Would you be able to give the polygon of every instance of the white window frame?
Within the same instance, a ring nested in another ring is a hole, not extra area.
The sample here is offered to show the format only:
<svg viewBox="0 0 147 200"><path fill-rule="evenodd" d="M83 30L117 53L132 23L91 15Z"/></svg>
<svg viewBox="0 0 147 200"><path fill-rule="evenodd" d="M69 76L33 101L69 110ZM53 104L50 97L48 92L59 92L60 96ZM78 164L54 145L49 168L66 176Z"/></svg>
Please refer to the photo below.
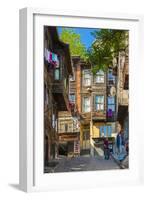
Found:
<svg viewBox="0 0 147 200"><path fill-rule="evenodd" d="M104 111L105 101L105 96L100 94L96 94L95 97L94 101L95 105L95 111ZM98 97L98 99L101 97L103 97L103 102L99 102L98 100L98 103L96 103L96 97ZM96 108L96 105L98 105L98 108Z"/></svg>
<svg viewBox="0 0 147 200"><path fill-rule="evenodd" d="M107 99L107 110L109 110L108 106L109 107L110 106L114 106L114 110L112 110L113 113L116 112L116 101L115 96L110 97L112 96L108 96ZM108 100L110 98L114 98L114 103L109 103Z"/></svg>
<svg viewBox="0 0 147 200"><path fill-rule="evenodd" d="M105 73L101 70L99 71L95 74L94 80L95 84L104 83L105 83Z"/></svg>
<svg viewBox="0 0 147 200"><path fill-rule="evenodd" d="M90 112L91 110L91 100L90 96L83 96L83 101L82 102L83 106L82 104L83 108L83 112ZM89 105L85 105L85 99L88 99L89 101Z"/></svg>
<svg viewBox="0 0 147 200"><path fill-rule="evenodd" d="M114 75L113 74L113 69L108 69L108 75L107 73L108 79L108 85L115 85L116 83L116 79ZM109 77L110 73L111 70L111 73L113 77L114 78L111 78ZM109 81L113 81L113 84L109 84Z"/></svg>
<svg viewBox="0 0 147 200"><path fill-rule="evenodd" d="M91 70L89 69L86 69L82 70L83 79L82 83L83 81L83 86L88 87L86 86L91 86L92 79ZM89 75L89 78L85 78L85 75ZM86 83L86 80L90 81L88 82L90 83Z"/></svg>

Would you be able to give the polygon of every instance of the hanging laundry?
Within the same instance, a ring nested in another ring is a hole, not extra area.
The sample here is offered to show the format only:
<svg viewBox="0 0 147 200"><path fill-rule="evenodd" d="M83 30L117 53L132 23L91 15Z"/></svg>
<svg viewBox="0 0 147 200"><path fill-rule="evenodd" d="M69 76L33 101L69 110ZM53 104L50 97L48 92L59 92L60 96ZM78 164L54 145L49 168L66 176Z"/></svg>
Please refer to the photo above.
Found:
<svg viewBox="0 0 147 200"><path fill-rule="evenodd" d="M53 66L58 68L59 66L59 62L58 55L54 53L53 53L49 50L46 48L45 47L44 54L45 60L49 63L53 65Z"/></svg>
<svg viewBox="0 0 147 200"><path fill-rule="evenodd" d="M56 62L57 61L56 57L57 59L57 55L55 54L54 53L53 60L54 61Z"/></svg>
<svg viewBox="0 0 147 200"><path fill-rule="evenodd" d="M52 53L52 64L56 65L55 64L55 55L56 54Z"/></svg>
<svg viewBox="0 0 147 200"><path fill-rule="evenodd" d="M49 55L48 59L49 63L52 63L52 52L49 51Z"/></svg>
<svg viewBox="0 0 147 200"><path fill-rule="evenodd" d="M55 57L56 65L55 63L57 69L58 67L59 69L59 59L57 53Z"/></svg>
<svg viewBox="0 0 147 200"><path fill-rule="evenodd" d="M57 54L53 53L52 56L52 62L54 66L58 68L59 66L59 62Z"/></svg>
<svg viewBox="0 0 147 200"><path fill-rule="evenodd" d="M48 51L45 47L44 56L46 61L48 61Z"/></svg>
<svg viewBox="0 0 147 200"><path fill-rule="evenodd" d="M45 48L45 52L44 55L45 53L44 57L45 55L45 59L48 63L49 61L50 55L50 51L49 50Z"/></svg>

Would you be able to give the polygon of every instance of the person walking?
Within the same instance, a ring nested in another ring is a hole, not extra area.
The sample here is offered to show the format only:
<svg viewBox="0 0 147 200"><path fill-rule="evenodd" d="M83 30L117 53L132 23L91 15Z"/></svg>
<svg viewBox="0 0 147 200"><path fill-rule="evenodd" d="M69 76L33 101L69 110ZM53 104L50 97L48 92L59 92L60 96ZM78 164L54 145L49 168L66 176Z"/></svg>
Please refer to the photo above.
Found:
<svg viewBox="0 0 147 200"><path fill-rule="evenodd" d="M125 143L124 134L122 130L117 134L116 141L117 152L118 158L119 160L123 160L126 154L125 145Z"/></svg>
<svg viewBox="0 0 147 200"><path fill-rule="evenodd" d="M122 153L122 137L121 132L122 131L118 132L116 139L116 141L117 153L120 154Z"/></svg>
<svg viewBox="0 0 147 200"><path fill-rule="evenodd" d="M117 147L116 151L117 149L117 154L121 154L122 152L122 146L124 142L124 139L122 129L120 123L118 123L117 126L117 130L116 143L116 149Z"/></svg>
<svg viewBox="0 0 147 200"><path fill-rule="evenodd" d="M104 139L104 155L106 160L109 160L110 153L109 152L109 142L107 137L105 138Z"/></svg>

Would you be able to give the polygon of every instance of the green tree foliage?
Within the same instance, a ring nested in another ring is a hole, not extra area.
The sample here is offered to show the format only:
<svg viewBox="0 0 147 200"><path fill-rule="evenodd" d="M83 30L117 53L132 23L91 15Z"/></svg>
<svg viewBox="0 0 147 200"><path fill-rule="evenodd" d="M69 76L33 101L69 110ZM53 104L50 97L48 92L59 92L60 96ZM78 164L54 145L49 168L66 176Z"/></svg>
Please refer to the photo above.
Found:
<svg viewBox="0 0 147 200"><path fill-rule="evenodd" d="M70 51L72 56L79 56L83 59L86 60L87 58L87 54L86 47L85 47L83 43L82 45L80 34L75 33L74 29L68 28L63 28L60 36L60 39L64 42L69 44Z"/></svg>
<svg viewBox="0 0 147 200"><path fill-rule="evenodd" d="M123 30L105 29L101 29L92 33L95 38L95 40L92 45L90 49L88 51L88 59L91 64L92 64L94 73L100 69L105 70L103 71L107 70L108 67L112 65L112 61L114 57L117 58L120 51L125 51L128 46L128 31Z"/></svg>

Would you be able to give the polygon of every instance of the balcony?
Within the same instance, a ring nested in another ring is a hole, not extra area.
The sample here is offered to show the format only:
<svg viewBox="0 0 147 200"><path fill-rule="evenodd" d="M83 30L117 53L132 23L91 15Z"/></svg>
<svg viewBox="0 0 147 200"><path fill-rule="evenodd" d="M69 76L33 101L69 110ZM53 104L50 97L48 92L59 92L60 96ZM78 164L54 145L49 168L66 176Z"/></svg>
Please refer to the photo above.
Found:
<svg viewBox="0 0 147 200"><path fill-rule="evenodd" d="M59 141L60 143L61 141L63 142L66 141L64 142L73 141L79 140L79 132L72 132L68 133L67 132L63 133L58 133Z"/></svg>
<svg viewBox="0 0 147 200"><path fill-rule="evenodd" d="M92 120L95 121L105 121L106 119L106 112L104 111L95 112L97 111L93 112L92 111L92 115L91 112L83 113L85 112L81 113L81 117L84 124L85 123L87 122L88 123L91 119L92 116Z"/></svg>
<svg viewBox="0 0 147 200"><path fill-rule="evenodd" d="M92 112L92 119L96 121L102 120L106 120L106 112L104 111L101 111L97 112Z"/></svg>
<svg viewBox="0 0 147 200"><path fill-rule="evenodd" d="M63 128L59 128L58 130L58 134L62 134L65 133L66 134L70 134L79 132L79 129L77 128L70 128L66 130Z"/></svg>
<svg viewBox="0 0 147 200"><path fill-rule="evenodd" d="M62 80L56 80L58 81L54 80L52 85L53 87L53 93L64 93L62 92L67 93L66 90L64 83L64 81Z"/></svg>
<svg viewBox="0 0 147 200"><path fill-rule="evenodd" d="M58 110L63 111L69 110L69 106L68 95L68 89L66 88L65 87L63 80L59 81L54 81L52 86L52 90L55 101L56 101Z"/></svg>

